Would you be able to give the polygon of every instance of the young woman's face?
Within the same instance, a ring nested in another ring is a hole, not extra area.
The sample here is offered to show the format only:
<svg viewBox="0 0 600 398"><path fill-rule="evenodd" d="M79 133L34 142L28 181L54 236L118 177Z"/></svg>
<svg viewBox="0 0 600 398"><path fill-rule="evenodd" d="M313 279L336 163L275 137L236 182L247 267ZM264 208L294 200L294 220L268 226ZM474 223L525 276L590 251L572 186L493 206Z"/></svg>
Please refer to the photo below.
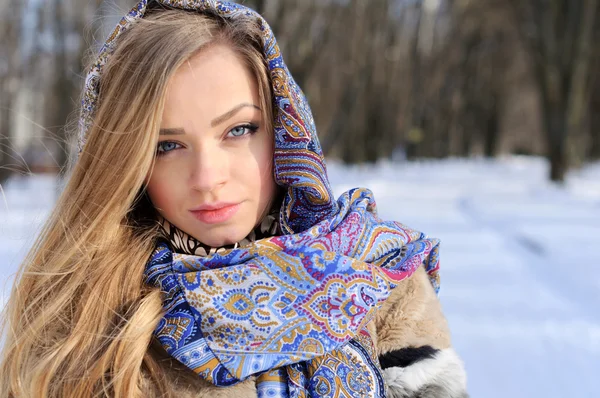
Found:
<svg viewBox="0 0 600 398"><path fill-rule="evenodd" d="M274 197L276 186L272 175L273 152L273 138L266 128L269 121L263 120L256 81L237 55L227 46L217 45L200 52L179 68L169 83L154 167L149 180L147 190L152 203L163 217L204 244L214 247L234 243L246 237L268 211Z"/></svg>

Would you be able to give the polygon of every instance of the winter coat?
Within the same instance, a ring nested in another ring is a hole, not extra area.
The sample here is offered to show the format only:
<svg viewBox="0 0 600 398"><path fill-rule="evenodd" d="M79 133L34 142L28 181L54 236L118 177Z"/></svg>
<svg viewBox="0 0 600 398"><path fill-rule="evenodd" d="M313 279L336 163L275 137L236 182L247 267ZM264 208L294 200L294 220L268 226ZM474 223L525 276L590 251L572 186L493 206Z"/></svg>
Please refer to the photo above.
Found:
<svg viewBox="0 0 600 398"><path fill-rule="evenodd" d="M411 277L401 282L377 313L375 318L368 325L376 338L375 346L384 374L388 397L395 398L467 398L466 387L466 376L462 362L451 346L450 332L439 301L422 266ZM180 398L256 398L257 393L253 377L230 387L217 387L202 379L192 371L168 355L157 341L152 343L149 352L161 365L166 383L172 396ZM144 373L141 386L144 397L152 398L161 396L146 373Z"/></svg>

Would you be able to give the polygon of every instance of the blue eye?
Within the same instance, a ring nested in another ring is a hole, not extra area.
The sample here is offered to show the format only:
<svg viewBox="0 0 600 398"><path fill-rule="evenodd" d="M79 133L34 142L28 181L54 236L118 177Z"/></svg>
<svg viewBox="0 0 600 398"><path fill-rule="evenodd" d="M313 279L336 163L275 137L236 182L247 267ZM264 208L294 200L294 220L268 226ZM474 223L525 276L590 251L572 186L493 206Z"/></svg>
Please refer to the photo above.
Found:
<svg viewBox="0 0 600 398"><path fill-rule="evenodd" d="M248 124L246 125L242 125L234 127L234 128L229 131L228 136L235 137L241 137L246 135L255 133L258 129L258 126L253 124Z"/></svg>
<svg viewBox="0 0 600 398"><path fill-rule="evenodd" d="M175 149L179 148L181 145L175 142L169 141L165 141L158 143L156 151L157 155L162 155Z"/></svg>

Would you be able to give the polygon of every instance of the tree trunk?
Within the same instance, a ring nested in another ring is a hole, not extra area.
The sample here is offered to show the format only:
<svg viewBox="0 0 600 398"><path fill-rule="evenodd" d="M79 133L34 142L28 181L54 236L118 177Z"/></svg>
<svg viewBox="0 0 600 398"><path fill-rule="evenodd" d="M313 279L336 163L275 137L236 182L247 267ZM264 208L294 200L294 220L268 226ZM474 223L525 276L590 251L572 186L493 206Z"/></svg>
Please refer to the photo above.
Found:
<svg viewBox="0 0 600 398"><path fill-rule="evenodd" d="M567 127L567 119L566 110L561 101L554 104L546 102L543 107L544 123L544 128L546 132L548 147L547 156L550 166L550 172L549 176L551 181L563 183L569 164L568 150L566 145L567 135L566 131Z"/></svg>
<svg viewBox="0 0 600 398"><path fill-rule="evenodd" d="M470 122L463 131L461 142L461 156L467 158L472 155L473 141L473 133L474 128Z"/></svg>
<svg viewBox="0 0 600 398"><path fill-rule="evenodd" d="M252 3L249 4L249 8L250 7L259 13L264 15L264 14L266 10L266 0L255 0L253 5Z"/></svg>
<svg viewBox="0 0 600 398"><path fill-rule="evenodd" d="M7 6L2 17L3 19L0 29L0 57L4 58L5 66L4 73L0 72L0 184L10 176L12 172L25 167L14 149L14 140L15 136L13 119L15 112L15 99L18 93L21 75L20 60L20 49L21 12L22 6L20 1L11 1Z"/></svg>
<svg viewBox="0 0 600 398"><path fill-rule="evenodd" d="M600 123L596 122L596 125L592 127L591 140L590 150L588 156L590 160L595 161L600 161Z"/></svg>
<svg viewBox="0 0 600 398"><path fill-rule="evenodd" d="M493 106L488 116L486 125L484 143L484 153L486 157L491 158L495 157L498 153L499 129L499 123L498 106L496 102Z"/></svg>
<svg viewBox="0 0 600 398"><path fill-rule="evenodd" d="M548 150L547 155L551 167L550 176L552 181L563 182L568 166L582 162L584 152L582 142L583 132L589 109L591 64L593 56L593 33L597 22L598 0L557 0L545 4L512 0L511 3L519 26L518 30L523 41L530 49L542 104L543 123L546 133Z"/></svg>
<svg viewBox="0 0 600 398"><path fill-rule="evenodd" d="M568 160L571 165L581 166L585 159L585 139L588 135L585 130L591 96L590 83L591 70L593 55L593 43L594 27L597 22L598 0L584 0L580 28L575 32L576 42L575 56L572 62L571 83L567 101L567 130Z"/></svg>
<svg viewBox="0 0 600 398"><path fill-rule="evenodd" d="M568 166L567 165L567 160L566 151L564 146L558 146L549 149L550 174L549 176L551 181L563 183L565 178Z"/></svg>
<svg viewBox="0 0 600 398"><path fill-rule="evenodd" d="M592 96L589 113L590 121L590 147L588 155L588 158L593 161L600 160L600 76L597 76L594 87L592 90Z"/></svg>
<svg viewBox="0 0 600 398"><path fill-rule="evenodd" d="M13 103L12 98L14 97L9 86L11 85L10 76L2 76L0 79L0 185L9 177L13 170L13 165L15 157L12 142L14 138L12 127Z"/></svg>
<svg viewBox="0 0 600 398"><path fill-rule="evenodd" d="M411 78L409 82L410 88L407 92L409 96L407 110L407 118L405 126L409 130L405 133L412 136L416 130L422 132L422 94L421 69L422 65L421 60L420 45L420 34L423 17L423 2L419 1L414 5L415 19L415 25L413 35L411 39L410 58L410 70ZM407 156L409 160L419 156L419 152L420 142L408 137L407 150Z"/></svg>
<svg viewBox="0 0 600 398"><path fill-rule="evenodd" d="M69 159L70 144L68 140L67 127L69 117L76 106L79 95L78 88L68 74L73 73L80 74L80 60L71 55L67 46L68 31L72 26L74 21L67 18L65 0L54 0L52 7L53 12L54 66L53 82L50 87L50 93L46 99L46 116L45 123L50 139L56 151L54 158L57 163L53 165L61 174L66 173Z"/></svg>

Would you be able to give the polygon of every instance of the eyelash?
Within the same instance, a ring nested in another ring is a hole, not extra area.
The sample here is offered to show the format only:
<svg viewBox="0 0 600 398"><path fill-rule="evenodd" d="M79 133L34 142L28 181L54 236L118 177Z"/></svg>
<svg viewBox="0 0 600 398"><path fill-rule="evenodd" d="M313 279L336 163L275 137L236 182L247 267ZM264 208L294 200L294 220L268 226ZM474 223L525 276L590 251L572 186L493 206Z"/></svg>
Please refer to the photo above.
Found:
<svg viewBox="0 0 600 398"><path fill-rule="evenodd" d="M226 137L230 139L242 139L247 136L256 133L260 127L258 125L251 123L247 124L239 125L232 128L228 133ZM163 156L168 153L176 149L179 149L182 145L176 142L172 141L162 141L157 144L156 156ZM247 129L250 132L238 136L234 136L228 137L232 130L239 129L241 128ZM179 147L166 151L165 151L163 147L166 144L174 144Z"/></svg>

